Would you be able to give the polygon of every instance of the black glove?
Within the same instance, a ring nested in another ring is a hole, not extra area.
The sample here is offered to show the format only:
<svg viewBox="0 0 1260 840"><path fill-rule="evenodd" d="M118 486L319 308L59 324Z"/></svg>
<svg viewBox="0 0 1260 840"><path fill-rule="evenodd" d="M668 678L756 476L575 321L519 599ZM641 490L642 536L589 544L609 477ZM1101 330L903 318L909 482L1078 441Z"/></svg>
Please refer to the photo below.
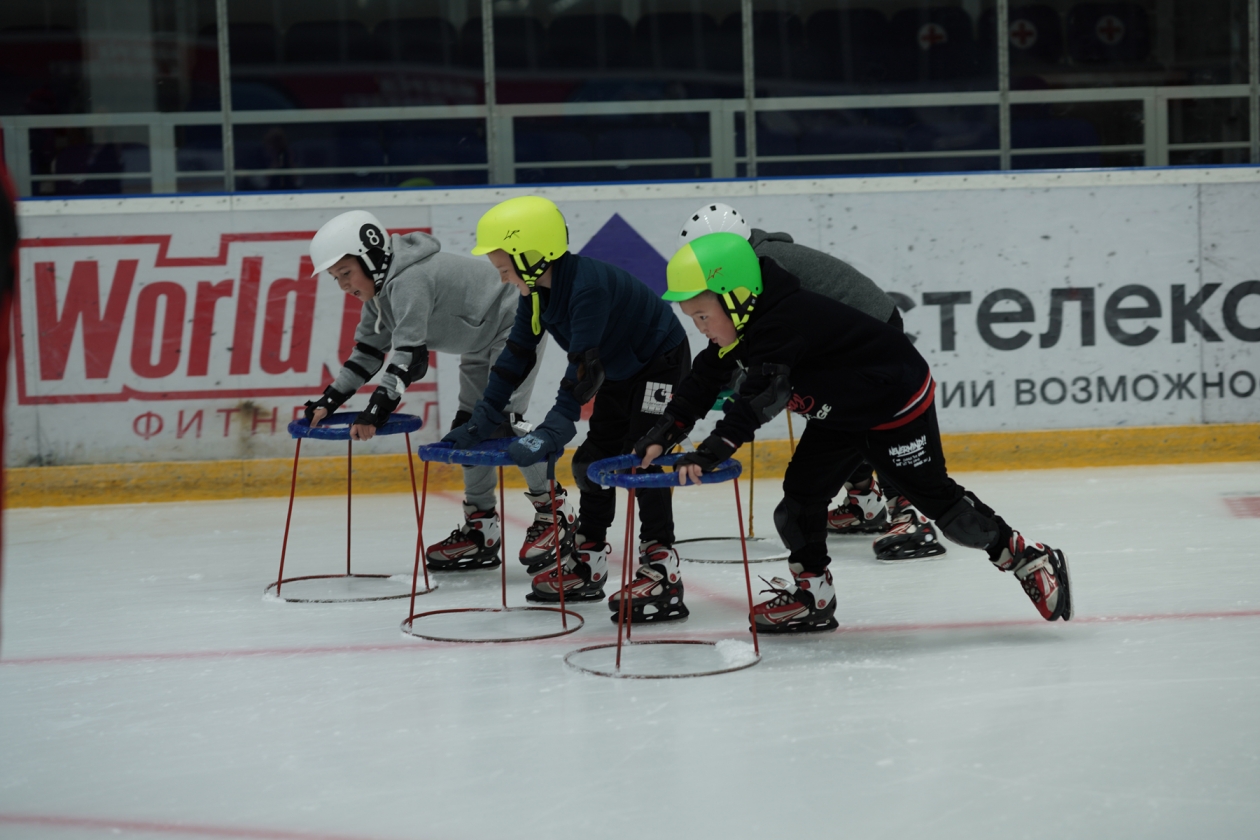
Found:
<svg viewBox="0 0 1260 840"><path fill-rule="evenodd" d="M349 399L349 395L339 392L330 385L325 390L322 396L315 401L306 401L304 415L308 421L312 421L315 410L322 408L326 410L328 415L332 414Z"/></svg>
<svg viewBox="0 0 1260 840"><path fill-rule="evenodd" d="M368 407L356 417L353 425L370 425L379 429L387 423L391 414L400 404L400 398L392 398L388 389L379 386L373 393L369 401Z"/></svg>
<svg viewBox="0 0 1260 840"><path fill-rule="evenodd" d="M635 455L642 459L646 456L647 448L652 445L658 445L662 447L663 453L667 453L685 438L691 427L666 412L662 420L643 437L634 444L633 451Z"/></svg>
<svg viewBox="0 0 1260 840"><path fill-rule="evenodd" d="M507 421L507 416L502 412L492 407L483 399L476 404L469 420L447 433L441 440L452 443L454 449L468 449L483 441L491 438Z"/></svg>
<svg viewBox="0 0 1260 840"><path fill-rule="evenodd" d="M685 454L675 463L675 468L691 464L699 465L704 472L711 472L733 455L738 447L716 434L711 434L693 451Z"/></svg>
<svg viewBox="0 0 1260 840"><path fill-rule="evenodd" d="M457 410L453 421L451 425L450 430L452 431L468 422L472 416L471 412L461 410Z"/></svg>

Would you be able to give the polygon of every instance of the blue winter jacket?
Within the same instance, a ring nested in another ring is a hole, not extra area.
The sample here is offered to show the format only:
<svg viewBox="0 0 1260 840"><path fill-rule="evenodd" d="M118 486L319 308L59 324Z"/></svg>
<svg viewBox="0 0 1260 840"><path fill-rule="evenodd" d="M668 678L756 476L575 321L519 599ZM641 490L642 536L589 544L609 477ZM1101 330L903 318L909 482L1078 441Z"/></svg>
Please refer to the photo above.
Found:
<svg viewBox="0 0 1260 840"><path fill-rule="evenodd" d="M653 359L681 344L686 335L671 306L633 275L611 264L570 253L552 263L551 290L539 287L542 326L572 359L592 348L597 348L608 382L631 379ZM534 360L533 352L541 339L531 331L532 307L529 297L521 297L508 342L527 352L504 351L493 366L483 399L501 412L507 404L514 388L500 372L514 379L526 375ZM568 388L561 387L553 410L575 422L580 418L581 407ZM577 364L570 361L564 379L577 381Z"/></svg>

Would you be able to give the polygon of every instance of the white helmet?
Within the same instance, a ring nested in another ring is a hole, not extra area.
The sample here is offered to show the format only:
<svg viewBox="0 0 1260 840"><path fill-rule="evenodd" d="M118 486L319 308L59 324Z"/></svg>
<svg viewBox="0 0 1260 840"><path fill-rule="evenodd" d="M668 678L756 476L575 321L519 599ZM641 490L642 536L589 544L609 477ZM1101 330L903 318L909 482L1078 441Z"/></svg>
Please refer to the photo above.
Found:
<svg viewBox="0 0 1260 840"><path fill-rule="evenodd" d="M711 233L722 232L734 233L746 239L751 238L751 229L741 215L731 206L721 203L711 203L699 208L685 223L679 235L678 248L682 248L694 239Z"/></svg>
<svg viewBox="0 0 1260 840"><path fill-rule="evenodd" d="M377 218L368 211L354 210L340 214L323 225L311 240L310 251L314 275L320 274L347 255L356 257L378 290L383 283L393 256L391 240L387 231Z"/></svg>

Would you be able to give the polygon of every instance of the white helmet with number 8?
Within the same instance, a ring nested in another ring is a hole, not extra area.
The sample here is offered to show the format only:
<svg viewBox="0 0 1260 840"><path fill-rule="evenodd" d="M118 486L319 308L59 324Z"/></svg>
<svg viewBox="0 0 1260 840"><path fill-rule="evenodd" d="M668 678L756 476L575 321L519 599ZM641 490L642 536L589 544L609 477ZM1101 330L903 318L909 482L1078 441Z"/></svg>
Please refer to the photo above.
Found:
<svg viewBox="0 0 1260 840"><path fill-rule="evenodd" d="M678 243L679 250L698 237L717 232L728 232L737 234L745 239L751 238L751 230L748 224L733 207L722 203L711 203L703 206L690 216L680 232Z"/></svg>
<svg viewBox="0 0 1260 840"><path fill-rule="evenodd" d="M390 236L387 230L372 213L360 209L340 214L323 225L309 243L314 276L322 273L346 256L356 256L378 291L383 283L393 256Z"/></svg>

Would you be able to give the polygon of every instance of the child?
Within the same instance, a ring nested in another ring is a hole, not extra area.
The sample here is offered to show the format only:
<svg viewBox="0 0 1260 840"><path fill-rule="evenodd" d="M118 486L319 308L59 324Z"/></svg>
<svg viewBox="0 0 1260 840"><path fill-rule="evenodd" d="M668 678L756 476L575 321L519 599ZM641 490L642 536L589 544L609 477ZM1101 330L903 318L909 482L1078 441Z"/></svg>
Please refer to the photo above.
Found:
<svg viewBox="0 0 1260 840"><path fill-rule="evenodd" d="M899 330L904 330L902 318L892 298L869 278L847 263L828 254L795 242L788 233L770 233L750 226L733 207L721 203L711 203L700 208L685 221L679 237L679 248L700 236L715 232L731 232L748 239L758 257L769 257L799 279L802 288L848 305ZM887 533L873 543L876 558L887 563L943 555L945 549L931 523L917 512L885 475L875 482L872 466L865 461L848 477L843 487L844 500L828 513L828 530L842 534Z"/></svg>
<svg viewBox="0 0 1260 840"><path fill-rule="evenodd" d="M537 348L545 329L568 354L569 365L553 408L533 431L510 447L511 456L518 464L532 464L562 453L565 444L575 436L582 405L594 399L588 435L573 457L573 475L580 492L576 545L560 565L533 578L530 601L555 602L562 587L566 600L602 600L610 547L605 538L615 514L616 490L600 487L587 479L587 467L596 460L623 454L658 421L671 392L689 370L690 355L685 333L673 310L640 281L615 266L568 252L568 230L563 216L554 203L538 196L522 196L497 204L478 221L475 255L486 255L505 285L520 293L515 323L505 349L492 369L489 383L469 422L445 437L460 447L476 444L501 423L509 394L535 366ZM630 591L632 622L658 622L686 618L679 558L673 547L674 531L670 490L657 489L638 492L641 527L638 566ZM609 598L609 607L616 613L620 597Z"/></svg>
<svg viewBox="0 0 1260 840"><path fill-rule="evenodd" d="M441 252L439 240L422 232L391 236L371 213L351 210L330 220L316 234L309 247L316 274L328 270L344 291L365 301L353 351L336 378L319 399L306 403L306 415L313 427L340 406L385 365L386 351L393 351L381 383L349 430L352 440L370 440L397 407L407 386L426 375L430 350L460 355L459 409L454 425L461 425L486 387L490 364L504 348L515 312L515 295L500 285L496 273L480 261ZM429 569L462 570L499 566L501 526L495 503L495 468L465 467L464 524L425 552ZM522 468L536 514L519 554L520 562L531 568L543 568L554 551L554 540L569 538L576 515L563 488L556 486L558 529L553 522L545 466ZM517 421L527 408L536 376L523 377L506 405ZM505 416L500 428L492 430L494 437L512 434Z"/></svg>
<svg viewBox="0 0 1260 840"><path fill-rule="evenodd" d="M667 299L676 300L711 343L696 358L692 374L679 385L661 423L635 447L647 464L678 442L705 411L737 365L748 371L747 379L711 435L678 462L679 483L694 482L753 438L756 430L785 407L807 417L806 427L784 477L784 498L774 512L776 528L789 549L793 584L775 578L771 599L755 606L752 616L760 632L794 632L836 629L835 594L826 543L827 504L863 457L886 475L955 543L985 550L998 569L1013 572L1045 620L1071 619L1072 609L1067 563L1062 551L1027 541L990 508L947 476L933 402L934 384L928 366L903 333L848 306L800 289L800 281L770 258L758 258L746 239L727 232L697 237L669 262Z"/></svg>

